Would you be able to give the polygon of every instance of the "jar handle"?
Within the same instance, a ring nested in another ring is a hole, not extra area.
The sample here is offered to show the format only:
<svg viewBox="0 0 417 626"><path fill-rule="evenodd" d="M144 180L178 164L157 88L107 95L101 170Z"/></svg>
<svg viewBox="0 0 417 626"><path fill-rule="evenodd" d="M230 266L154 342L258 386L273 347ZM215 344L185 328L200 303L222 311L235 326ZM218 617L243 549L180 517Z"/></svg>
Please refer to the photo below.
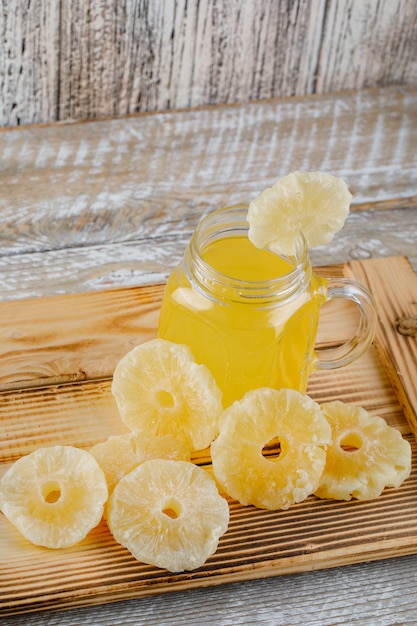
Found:
<svg viewBox="0 0 417 626"><path fill-rule="evenodd" d="M342 367L351 363L363 355L372 342L374 336L377 320L377 316L376 307L372 295L361 284L354 280L341 278L329 278L326 284L327 293L326 302L336 299L346 299L355 303L358 307L360 314L360 320L355 334L343 344L336 347L329 347L316 349L317 360L315 364L315 369L328 370Z"/></svg>

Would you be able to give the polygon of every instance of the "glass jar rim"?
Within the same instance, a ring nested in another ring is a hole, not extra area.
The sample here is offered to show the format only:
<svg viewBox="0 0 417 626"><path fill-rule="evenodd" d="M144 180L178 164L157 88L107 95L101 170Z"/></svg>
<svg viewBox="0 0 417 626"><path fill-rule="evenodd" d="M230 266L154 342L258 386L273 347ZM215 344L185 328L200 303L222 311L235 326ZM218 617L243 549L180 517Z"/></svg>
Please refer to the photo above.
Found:
<svg viewBox="0 0 417 626"><path fill-rule="evenodd" d="M188 249L188 256L185 269L189 279L198 290L212 299L219 300L219 294L224 293L223 299L244 302L274 301L275 305L277 300L291 300L299 295L310 281L311 275L311 268L306 241L302 233L296 239L296 254L292 256L278 255L290 264L292 268L289 272L273 278L256 280L238 278L219 271L204 259L202 252L209 243L226 237L247 237L249 226L247 219L248 204L237 204L220 208L204 215L198 224L192 236Z"/></svg>

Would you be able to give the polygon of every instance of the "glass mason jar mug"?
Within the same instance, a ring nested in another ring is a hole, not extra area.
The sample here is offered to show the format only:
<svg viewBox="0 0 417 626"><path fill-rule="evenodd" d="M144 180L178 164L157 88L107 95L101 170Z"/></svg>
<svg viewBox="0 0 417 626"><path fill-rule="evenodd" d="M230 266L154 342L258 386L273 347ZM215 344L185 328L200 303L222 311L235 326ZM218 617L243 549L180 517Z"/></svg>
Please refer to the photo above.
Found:
<svg viewBox="0 0 417 626"><path fill-rule="evenodd" d="M223 393L223 402L225 407L242 397L248 390L260 387L291 388L306 392L309 374L315 369L332 369L347 365L362 355L372 342L376 321L376 314L371 295L357 282L349 279L321 278L313 273L305 240L301 234L298 238L294 256L286 257L256 248L248 239L247 206L237 205L216 210L204 217L197 226L181 262L170 276L166 287L161 310L158 335L171 341L188 345L198 363L203 363L210 369ZM360 321L356 333L350 340L335 348L314 350L321 304L335 298L344 298L357 304L360 314Z"/></svg>

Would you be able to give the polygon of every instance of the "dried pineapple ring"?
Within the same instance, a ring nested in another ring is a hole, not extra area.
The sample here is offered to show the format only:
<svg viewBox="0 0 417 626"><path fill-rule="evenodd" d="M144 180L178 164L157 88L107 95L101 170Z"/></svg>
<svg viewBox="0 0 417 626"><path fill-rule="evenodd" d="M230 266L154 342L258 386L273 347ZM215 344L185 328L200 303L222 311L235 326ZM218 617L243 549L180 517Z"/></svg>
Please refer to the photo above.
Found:
<svg viewBox="0 0 417 626"><path fill-rule="evenodd" d="M326 465L318 488L314 494L321 498L332 498L342 500L349 500L353 497L362 500L377 498L385 487L398 487L409 476L411 469L411 447L398 430L387 425L383 418L371 415L363 408L345 404L339 400L322 404L321 408L332 429L332 444L328 447Z"/></svg>
<svg viewBox="0 0 417 626"><path fill-rule="evenodd" d="M188 346L157 338L137 345L118 362L113 375L112 390L122 421L131 429L150 436L174 435L188 440L190 452L208 447L218 432L218 422L223 409L222 402L222 394L212 374L205 365L196 363L192 352Z"/></svg>
<svg viewBox="0 0 417 626"><path fill-rule="evenodd" d="M318 172L302 172L296 171L280 179L271 187L266 189L250 203L248 213L249 231L248 235L253 244L260 248L268 248L277 254L295 255L295 243L301 231L310 249L330 242L343 225L348 215L352 196L346 184L342 179L326 173Z"/></svg>
<svg viewBox="0 0 417 626"><path fill-rule="evenodd" d="M16 461L3 476L0 486L0 508L9 521L14 524L24 537L36 545L52 548L61 548L73 546L80 541L100 522L108 494L105 476L94 457L84 450L69 446L56 446L40 448Z"/></svg>
<svg viewBox="0 0 417 626"><path fill-rule="evenodd" d="M129 473L116 485L108 504L108 525L115 539L130 551L137 560L174 572L197 569L216 551L219 539L227 530L229 519L229 509L227 501L219 495L215 482L206 471L190 462L158 459L144 462Z"/></svg>
<svg viewBox="0 0 417 626"><path fill-rule="evenodd" d="M273 509L286 509L292 504L303 500L317 489L325 464L326 454L324 446L331 442L331 430L318 405L309 397L294 390L261 388L246 393L242 400L236 402L224 412L220 425L220 434L211 447L211 452L214 474L226 493L243 504L252 504L260 508ZM267 458L263 453L265 445L278 438L281 452L277 458Z"/></svg>
<svg viewBox="0 0 417 626"><path fill-rule="evenodd" d="M190 461L190 452L186 440L179 438L174 435L149 436L134 432L130 432L123 435L110 436L108 439L93 446L89 451L97 461L104 472L110 494L121 478L145 461L157 458L161 459L184 460Z"/></svg>

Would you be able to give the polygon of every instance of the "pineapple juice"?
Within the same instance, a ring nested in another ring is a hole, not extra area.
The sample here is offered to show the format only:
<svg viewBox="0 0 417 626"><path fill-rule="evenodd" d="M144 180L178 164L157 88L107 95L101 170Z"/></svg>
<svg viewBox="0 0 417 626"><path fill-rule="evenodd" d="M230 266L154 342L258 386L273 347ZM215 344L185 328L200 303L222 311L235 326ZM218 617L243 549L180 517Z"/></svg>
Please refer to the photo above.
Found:
<svg viewBox="0 0 417 626"><path fill-rule="evenodd" d="M196 361L204 364L210 369L223 393L223 402L226 407L250 390L260 387L291 388L305 392L309 374L314 366L314 345L320 306L326 299L325 281L312 274L304 240L300 241L298 257L283 258L269 251L256 248L247 237L246 212L238 207L228 210L234 212L231 222L222 221L221 210L210 214L206 220L213 222L211 229L206 222L202 232L197 228L182 262L171 275L166 287L159 324L159 336L175 342L187 344L192 350Z"/></svg>

